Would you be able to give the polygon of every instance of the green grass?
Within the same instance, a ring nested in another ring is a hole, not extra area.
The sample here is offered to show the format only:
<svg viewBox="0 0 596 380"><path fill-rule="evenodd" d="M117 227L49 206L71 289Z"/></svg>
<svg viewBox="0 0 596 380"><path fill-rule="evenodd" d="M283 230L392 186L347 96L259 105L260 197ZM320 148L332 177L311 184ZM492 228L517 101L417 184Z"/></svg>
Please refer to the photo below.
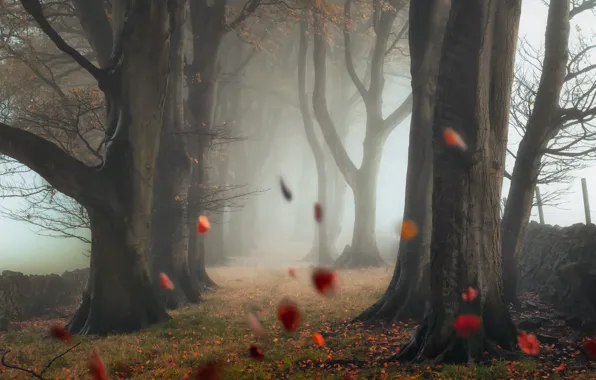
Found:
<svg viewBox="0 0 596 380"><path fill-rule="evenodd" d="M248 270L224 268L209 270L220 288L207 296L203 304L172 312L172 320L138 333L104 338L90 337L75 338L82 343L70 353L57 360L46 374L47 379L79 379L87 377L87 358L93 346L99 349L113 378L158 379L181 379L190 377L196 366L210 359L217 359L226 362L225 379L340 379L349 372L357 379L389 378L394 379L476 379L480 380L558 378L593 379L596 375L576 369L557 373L547 366L530 360L515 362L493 361L490 365L474 366L432 366L428 364L413 365L393 363L382 365L379 360L390 356L399 350L412 331L410 327L395 327L384 330L368 330L358 325L346 324L359 312L376 300L383 292L393 271L384 269L339 272L343 287L339 295L331 298L322 297L314 292L309 282L309 269L298 269L298 279L290 279L285 270ZM7 356L8 362L39 371L52 358L68 347L47 337L47 323L39 322L24 330L0 335L0 348L9 347L13 352ZM259 306L264 327L268 330L269 339L258 343L267 358L261 362L248 358L248 347L256 342L244 321L244 310L249 303ZM292 335L283 332L276 318L276 305L286 295L298 302L303 313L303 322L299 331ZM26 379L26 373L0 368L0 379ZM327 343L322 347L315 345L312 338L313 332L322 332Z"/></svg>

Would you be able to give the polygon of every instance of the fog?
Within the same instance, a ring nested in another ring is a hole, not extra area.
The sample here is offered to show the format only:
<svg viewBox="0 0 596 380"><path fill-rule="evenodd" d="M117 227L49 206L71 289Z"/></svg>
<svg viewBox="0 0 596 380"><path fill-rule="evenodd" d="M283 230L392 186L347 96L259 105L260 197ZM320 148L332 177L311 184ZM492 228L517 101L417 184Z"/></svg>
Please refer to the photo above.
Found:
<svg viewBox="0 0 596 380"><path fill-rule="evenodd" d="M240 151L263 155L265 159L250 163L256 166L258 175L246 181L235 181L244 187L234 190L234 207L228 206L222 214L213 214L214 229L223 228L225 256L250 256L250 261L264 265L278 265L300 261L311 250L317 226L313 214L313 206L317 201L317 177L313 155L306 139L300 114L296 108L286 112L277 124L274 131L266 131L257 137L248 130L256 127L254 119L242 120L245 127L237 134L246 140L226 143L232 153L227 183L231 184L240 177L247 164ZM85 253L90 247L75 239L60 239L38 235L45 232L29 224L0 217L0 270L12 270L35 274L56 273L89 265ZM389 135L382 156L377 189L376 218L377 241L382 255L388 260L395 259L398 241L396 231L402 217L406 176L409 124L408 118ZM546 222L564 225L583 222L583 210L579 182L580 177L587 177L590 186L596 183L596 169L591 167L573 174L578 178L571 186L559 207L545 206ZM539 0L525 0L523 6L520 37L525 36L533 46L540 46L543 41L547 10ZM362 156L362 142L364 134L365 117L362 103L349 110L349 132L345 138L345 146L355 165L359 166ZM339 253L351 241L354 218L353 192L348 188L343 193L343 212L341 220L341 231L335 247ZM387 114L409 95L409 80L387 75L384 103ZM250 243L245 236L236 236L231 232L230 220L242 214L243 222L250 234ZM260 72L269 88L293 85L296 81L294 76L283 83L268 77L266 72ZM1 208L18 210L23 204L21 200L13 198L0 198ZM295 195L289 204L283 197L279 188L280 176ZM336 176L338 168L327 151L327 176ZM510 149L514 150L520 137L510 132ZM263 134L275 133L269 145L263 142ZM596 207L596 191L589 195L592 207ZM41 180L35 174L28 174L25 178L32 181ZM325 214L325 220L333 219L334 215ZM315 121L315 127L322 142L319 127ZM508 157L508 168L512 168L512 159ZM504 181L504 197L509 183ZM548 185L551 189L564 185ZM531 219L536 220L535 209Z"/></svg>

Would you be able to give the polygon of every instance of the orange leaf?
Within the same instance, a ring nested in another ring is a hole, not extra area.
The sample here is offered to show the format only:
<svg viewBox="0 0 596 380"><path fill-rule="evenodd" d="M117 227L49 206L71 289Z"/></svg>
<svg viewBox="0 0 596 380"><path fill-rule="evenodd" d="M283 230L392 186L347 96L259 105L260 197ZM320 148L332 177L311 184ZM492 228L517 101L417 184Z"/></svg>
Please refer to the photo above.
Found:
<svg viewBox="0 0 596 380"><path fill-rule="evenodd" d="M320 333L316 332L313 335L313 339L316 345L317 344L319 346L323 346L325 343L325 341L323 337Z"/></svg>
<svg viewBox="0 0 596 380"><path fill-rule="evenodd" d="M401 227L401 238L406 239L404 240L409 240L415 237L418 233L418 228L415 222L411 220L404 220Z"/></svg>
<svg viewBox="0 0 596 380"><path fill-rule="evenodd" d="M450 146L459 148L459 149L463 150L467 150L467 146L466 144L463 140L460 135L451 128L445 128L443 135L445 143Z"/></svg>
<svg viewBox="0 0 596 380"><path fill-rule="evenodd" d="M537 355L540 349L540 345L538 340L535 335L529 334L522 331L518 336L518 343L521 350L525 353L529 355Z"/></svg>
<svg viewBox="0 0 596 380"><path fill-rule="evenodd" d="M198 219L197 224L197 231L199 234L203 234L207 233L210 229L210 223L206 216L205 216L200 215Z"/></svg>

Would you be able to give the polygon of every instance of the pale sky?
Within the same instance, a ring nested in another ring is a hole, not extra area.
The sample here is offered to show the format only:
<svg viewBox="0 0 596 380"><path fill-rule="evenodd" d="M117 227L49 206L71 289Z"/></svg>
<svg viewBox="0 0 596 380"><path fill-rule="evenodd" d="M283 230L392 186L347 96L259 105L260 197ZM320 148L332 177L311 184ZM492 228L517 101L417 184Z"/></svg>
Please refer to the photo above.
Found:
<svg viewBox="0 0 596 380"><path fill-rule="evenodd" d="M0 270L8 269L30 273L60 273L65 270L79 268L88 265L88 258L82 254L89 247L78 241L70 239L66 240L40 236L34 233L28 224L0 218ZM398 127L387 141L381 166L378 191L377 215L378 235L393 233L396 221L402 216L403 208L404 184L406 173L409 118ZM545 222L564 226L585 221L582 200L580 177L587 177L593 215L596 220L596 165L575 174L576 179L567 195L563 199L564 204L558 208L544 206ZM539 0L524 0L520 30L520 37L525 36L534 47L543 44L547 9ZM585 28L590 28L596 20L596 16L587 13L577 20ZM16 200L0 199L2 206L6 208L14 207ZM344 228L344 240L348 240L346 234L351 234L351 228ZM353 220L353 211L348 208L346 218ZM509 181L505 179L504 196L508 190ZM532 219L537 221L537 210L533 209ZM510 148L515 152L517 148L511 144L516 142L511 139ZM549 188L541 188L542 193L546 192ZM352 141L356 146L360 142ZM511 161L507 166L511 170Z"/></svg>

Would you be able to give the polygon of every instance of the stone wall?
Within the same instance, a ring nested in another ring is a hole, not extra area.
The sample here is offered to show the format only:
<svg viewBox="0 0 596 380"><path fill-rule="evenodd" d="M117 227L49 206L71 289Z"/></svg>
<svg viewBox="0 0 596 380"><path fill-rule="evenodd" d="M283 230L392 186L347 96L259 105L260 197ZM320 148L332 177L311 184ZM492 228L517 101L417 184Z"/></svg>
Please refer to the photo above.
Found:
<svg viewBox="0 0 596 380"><path fill-rule="evenodd" d="M565 228L549 225L541 225L535 222L530 222L520 255L520 273L519 292L535 292L543 299L552 303L559 311L584 317L596 318L596 225L576 224Z"/></svg>
<svg viewBox="0 0 596 380"><path fill-rule="evenodd" d="M60 308L72 306L76 304L80 298L86 284L89 274L89 269L80 269L58 275L54 274L48 275L25 275L19 272L3 271L0 277L0 315L3 320L14 321L23 321L40 316L56 314Z"/></svg>

